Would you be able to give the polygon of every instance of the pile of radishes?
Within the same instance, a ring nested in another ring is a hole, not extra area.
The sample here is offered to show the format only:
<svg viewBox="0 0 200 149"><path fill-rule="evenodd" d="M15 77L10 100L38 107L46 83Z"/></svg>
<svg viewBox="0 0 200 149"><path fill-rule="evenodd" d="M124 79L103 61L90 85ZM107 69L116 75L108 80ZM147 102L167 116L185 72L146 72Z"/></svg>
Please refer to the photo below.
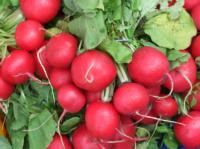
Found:
<svg viewBox="0 0 200 149"><path fill-rule="evenodd" d="M137 138L136 133L136 123L140 123L146 125L154 124L158 121L162 121L174 124L174 132L177 139L180 143L188 149L195 149L200 147L200 95L199 82L197 78L197 68L195 61L200 55L200 35L197 35L193 40L189 48L181 51L190 54L190 58L187 62L170 71L170 64L167 57L158 49L146 46L139 48L133 53L131 62L127 65L117 65L110 55L98 49L90 49L80 53L78 52L79 40L76 36L69 33L63 32L53 36L49 40L45 36L45 24L50 21L57 15L60 8L61 0L20 0L20 7L26 19L17 26L15 34L17 49L12 49L12 52L2 62L0 75L0 99L3 101L8 99L14 91L16 85L23 84L31 79L43 85L51 85L56 92L57 103L62 107L63 111L58 122L58 134L56 134L47 149L128 149L132 149L138 141L148 140L150 138ZM84 122L75 130L70 138L60 134L60 124L67 113L76 113L85 108ZM190 102L195 98L196 102L189 112L174 121L171 119L178 114L179 105L172 95L172 92L182 94L187 97L183 103ZM200 30L200 0L185 0L185 7L190 13L195 23L198 30ZM115 82L115 86L113 95L110 100L103 100L102 92ZM163 88L170 93L162 92Z"/></svg>

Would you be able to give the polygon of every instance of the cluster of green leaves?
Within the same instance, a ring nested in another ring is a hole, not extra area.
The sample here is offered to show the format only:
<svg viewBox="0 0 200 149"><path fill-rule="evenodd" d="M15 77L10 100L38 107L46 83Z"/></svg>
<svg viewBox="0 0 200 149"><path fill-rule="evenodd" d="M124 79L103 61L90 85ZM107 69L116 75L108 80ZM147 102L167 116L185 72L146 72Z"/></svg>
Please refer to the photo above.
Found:
<svg viewBox="0 0 200 149"><path fill-rule="evenodd" d="M5 10L9 7L17 7L19 4L19 0L1 0L0 3L0 12Z"/></svg>
<svg viewBox="0 0 200 149"><path fill-rule="evenodd" d="M53 94L50 87L41 85L34 82L30 82L24 85L18 86L15 92L11 97L6 105L9 106L8 109L6 124L9 134L10 140L11 138L12 149L27 149L25 148L34 149L45 149L51 141L57 129L57 124L58 116L62 110L54 103L54 99ZM76 115L68 115L65 120L61 126L61 132L68 134L72 132L77 126L81 120L81 113ZM3 142L6 144L5 139L3 140L0 139L0 143Z"/></svg>

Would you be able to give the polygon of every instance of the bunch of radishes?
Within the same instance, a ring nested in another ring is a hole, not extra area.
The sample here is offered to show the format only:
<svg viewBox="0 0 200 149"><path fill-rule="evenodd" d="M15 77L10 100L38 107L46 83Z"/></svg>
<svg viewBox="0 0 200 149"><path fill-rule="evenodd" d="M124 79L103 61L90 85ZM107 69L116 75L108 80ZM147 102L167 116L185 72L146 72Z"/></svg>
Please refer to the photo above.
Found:
<svg viewBox="0 0 200 149"><path fill-rule="evenodd" d="M139 122L145 125L153 124L159 121L165 121L171 123L175 123L174 130L177 140L183 145L188 148L192 148L200 147L200 96L199 83L197 79L197 68L194 60L200 56L200 36L196 36L188 50L181 50L181 52L192 53L187 62L170 71L170 65L166 56L158 49L146 46L139 48L133 53L131 62L125 67L116 64L110 56L98 49L85 50L82 54L78 54L78 38L69 33L59 33L46 41L44 24L53 19L57 14L60 8L60 0L20 0L20 7L26 19L17 26L15 34L16 43L19 49L14 49L2 62L0 76L0 98L4 100L8 99L13 92L16 85L26 83L30 78L42 85L47 83L39 80L37 77L48 80L50 85L56 90L57 94L56 98L59 105L63 108L63 112L58 122L58 134L55 135L48 149L71 149L72 147L76 149L132 149L135 145L136 141L144 140L149 138L137 138L135 134L136 129L135 122ZM60 136L59 126L66 114L78 112L86 106L85 117L85 121L74 131L70 142L64 135ZM177 93L183 93L191 103L194 98L197 102L190 112L175 121L168 120L178 114L178 104L172 96L172 92ZM185 8L190 12L198 30L200 30L200 0L185 0ZM111 101L106 103L103 99L102 92L112 83L117 81ZM165 95L161 90L163 87L168 89L170 93ZM129 73L127 77L126 67ZM130 77L132 81L126 78Z"/></svg>

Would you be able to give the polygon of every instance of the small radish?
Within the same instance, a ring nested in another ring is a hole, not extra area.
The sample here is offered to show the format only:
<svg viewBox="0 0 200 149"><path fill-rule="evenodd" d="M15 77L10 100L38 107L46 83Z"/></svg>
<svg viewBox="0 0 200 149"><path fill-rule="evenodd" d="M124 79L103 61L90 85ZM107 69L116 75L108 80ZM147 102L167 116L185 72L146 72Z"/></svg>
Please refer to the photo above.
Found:
<svg viewBox="0 0 200 149"><path fill-rule="evenodd" d="M71 68L71 72L72 78L75 84L79 87L85 90L95 92L101 91L109 85L115 79L117 71L114 63L112 59L106 54L100 51L96 50L90 50L81 54L75 58L72 64Z"/></svg>
<svg viewBox="0 0 200 149"><path fill-rule="evenodd" d="M31 20L26 20L22 22L17 26L15 34L15 39L17 44L21 49L29 51L33 51L36 50L41 47L44 42L44 35L45 33L42 25L39 23L35 21Z"/></svg>
<svg viewBox="0 0 200 149"><path fill-rule="evenodd" d="M133 114L132 116L132 120L133 119L137 122L135 123L140 123L145 125L149 125L154 124L158 121L155 119L149 118L135 114ZM143 115L152 117L156 118L157 116L150 108L150 110L147 108L144 109L139 112Z"/></svg>
<svg viewBox="0 0 200 149"><path fill-rule="evenodd" d="M53 139L49 145L46 149L72 149L72 145L71 144L67 137L63 135L61 136L62 138L62 142L60 136L57 134L55 134L53 138Z"/></svg>
<svg viewBox="0 0 200 149"><path fill-rule="evenodd" d="M169 72L169 63L167 58L163 53L156 49L151 47L145 46L144 47L137 49L137 51L133 53L132 60L128 65L128 71L131 78L138 83L140 83L146 86L152 86L159 85L163 84L165 79L165 75Z"/></svg>
<svg viewBox="0 0 200 149"><path fill-rule="evenodd" d="M60 88L61 86L66 85L72 83L71 74L69 70L67 69L59 69L55 68L51 70L49 77L50 77L50 81L54 89L56 89L56 90Z"/></svg>
<svg viewBox="0 0 200 149"><path fill-rule="evenodd" d="M197 71L196 65L194 60L191 56L188 61L186 63L182 64L178 67L177 67L170 72L170 74L172 78L174 86L173 92L183 92L191 88L191 85L195 83L196 79L196 75ZM166 86L169 90L171 87L171 82L168 78L165 83L165 88Z"/></svg>
<svg viewBox="0 0 200 149"><path fill-rule="evenodd" d="M86 124L83 124L79 126L74 132L72 136L72 141L74 149L102 149L102 146L106 147L97 139L98 138L93 137L91 133L88 130L85 125Z"/></svg>
<svg viewBox="0 0 200 149"><path fill-rule="evenodd" d="M20 3L20 7L24 15L27 19L31 19L37 21L41 23L46 23L53 19L57 14L60 8L61 2L61 0L20 0L19 3Z"/></svg>
<svg viewBox="0 0 200 149"><path fill-rule="evenodd" d="M10 84L3 80L1 73L0 71L0 100L5 100L9 98L13 92L14 90L14 86Z"/></svg>
<svg viewBox="0 0 200 149"><path fill-rule="evenodd" d="M194 38L191 44L190 51L191 55L195 58L199 57L200 55L200 46L199 48L200 42L200 35L199 35L195 37Z"/></svg>
<svg viewBox="0 0 200 149"><path fill-rule="evenodd" d="M36 74L43 79L47 79L47 78L43 69L37 57L37 52L34 52L33 55L34 58L36 63ZM48 74L49 74L52 68L48 63L46 59L46 50L43 50L40 55L40 59L42 63L42 64L44 67L47 73Z"/></svg>
<svg viewBox="0 0 200 149"><path fill-rule="evenodd" d="M191 112L187 114L190 116L183 116L178 119L177 122L185 124L186 125L181 125L175 124L174 127L174 132L177 139L182 145L188 149L196 149L200 147L200 116L200 112L194 111Z"/></svg>
<svg viewBox="0 0 200 149"><path fill-rule="evenodd" d="M93 102L87 106L85 116L85 120L87 128L91 133L91 134L99 139L102 139L109 140L113 138L116 132L116 131L119 127L120 119L119 120L119 115L115 109L112 104L108 103L98 102Z"/></svg>
<svg viewBox="0 0 200 149"><path fill-rule="evenodd" d="M199 2L200 4L200 1L198 0L185 0L184 3L184 7L186 10L190 10L195 7Z"/></svg>
<svg viewBox="0 0 200 149"><path fill-rule="evenodd" d="M66 112L72 113L76 113L80 111L83 107L85 105L86 99L84 95L81 90L76 87L76 86L69 84L67 85L63 85L63 86L59 88L57 95L57 98L58 102L60 105L65 111Z"/></svg>
<svg viewBox="0 0 200 149"><path fill-rule="evenodd" d="M200 14L199 16L200 12L200 3L196 5L195 4L195 8L194 6L191 11L191 15L198 30L200 30Z"/></svg>
<svg viewBox="0 0 200 149"><path fill-rule="evenodd" d="M34 59L31 54L24 50L15 50L17 51L13 51L9 56L4 59L2 66L1 72L3 79L9 83L14 84L21 84L26 82L27 80L28 82L29 77L33 75L35 70L35 63Z"/></svg>
<svg viewBox="0 0 200 149"><path fill-rule="evenodd" d="M149 95L146 88L145 89L142 85L135 83L124 83L118 88L117 89L114 94L113 99L113 103L116 109L119 113L128 115L133 113L138 112L143 109L147 107L149 103Z"/></svg>
<svg viewBox="0 0 200 149"><path fill-rule="evenodd" d="M56 68L66 68L69 66L76 55L77 47L77 39L72 35L68 33L61 33L51 38L47 44L47 50L46 54L48 63L52 66Z"/></svg>
<svg viewBox="0 0 200 149"><path fill-rule="evenodd" d="M118 132L117 132L115 137L114 140L119 141L117 140L121 141L120 140L123 142L114 143L113 145L113 149L133 149L133 148L135 144L136 139L135 136L136 129L134 125L133 124L132 120L130 118L123 116L121 117L120 130L119 128L120 133Z"/></svg>
<svg viewBox="0 0 200 149"><path fill-rule="evenodd" d="M90 103L101 100L101 92L92 92L86 91L85 93L87 101L87 103Z"/></svg>
<svg viewBox="0 0 200 149"><path fill-rule="evenodd" d="M159 100L154 100L153 104L153 108L152 109L154 113L161 117L171 118L177 114L178 110L178 105L174 98L173 99L170 95L169 97Z"/></svg>

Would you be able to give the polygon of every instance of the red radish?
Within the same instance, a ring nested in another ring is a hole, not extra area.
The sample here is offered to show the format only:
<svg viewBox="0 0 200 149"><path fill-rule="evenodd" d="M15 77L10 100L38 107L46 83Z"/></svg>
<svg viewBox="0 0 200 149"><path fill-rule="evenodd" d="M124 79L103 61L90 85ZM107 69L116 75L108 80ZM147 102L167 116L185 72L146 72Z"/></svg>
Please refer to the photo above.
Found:
<svg viewBox="0 0 200 149"><path fill-rule="evenodd" d="M65 149L63 148L68 149L72 149L71 143L70 142L66 136L62 135L61 138L62 136L62 142L60 136L57 134L55 134L52 141L51 142L47 148L48 149Z"/></svg>
<svg viewBox="0 0 200 149"><path fill-rule="evenodd" d="M153 86L162 84L165 78L165 73L166 75L169 71L169 63L167 58L163 53L156 49L151 47L145 46L143 47L138 49L137 51L133 53L132 60L128 65L128 71L130 76L133 80L146 86Z"/></svg>
<svg viewBox="0 0 200 149"><path fill-rule="evenodd" d="M188 99L191 104L194 99L195 101L195 105L192 106L193 111L194 110L196 110L200 111L200 89L197 87L195 85L198 85L196 84L195 83L192 93L189 97L189 99Z"/></svg>
<svg viewBox="0 0 200 149"><path fill-rule="evenodd" d="M57 14L60 8L61 2L61 0L20 0L20 7L24 15L27 19L31 19L37 21L41 23L46 23L53 19Z"/></svg>
<svg viewBox="0 0 200 149"><path fill-rule="evenodd" d="M197 6L196 4L194 8L192 8L191 13L191 15L198 30L200 30L200 14L199 16L200 12L200 2Z"/></svg>
<svg viewBox="0 0 200 149"><path fill-rule="evenodd" d="M26 20L22 22L17 26L15 34L15 39L17 44L21 49L29 51L33 51L36 50L41 47L44 41L44 35L45 33L42 25L39 23L35 21L31 20Z"/></svg>
<svg viewBox="0 0 200 149"><path fill-rule="evenodd" d="M195 37L194 38L191 44L190 51L191 55L195 58L200 56L200 46L199 48L200 42L200 35L199 35Z"/></svg>
<svg viewBox="0 0 200 149"><path fill-rule="evenodd" d="M79 126L75 131L72 136L72 141L74 149L101 149L101 146L103 146L95 137L94 138L90 132L89 132L84 124L83 124Z"/></svg>
<svg viewBox="0 0 200 149"><path fill-rule="evenodd" d="M198 0L185 0L184 3L184 7L186 10L190 10L195 7L199 2L200 4L200 1Z"/></svg>
<svg viewBox="0 0 200 149"><path fill-rule="evenodd" d="M188 61L180 66L172 70L170 73L171 76L173 81L174 87L173 91L176 92L183 92L191 88L191 84L194 84L196 80L196 76L197 70L195 62L193 58L191 56ZM171 87L171 82L168 78L165 83L165 88L166 86L169 90Z"/></svg>
<svg viewBox="0 0 200 149"><path fill-rule="evenodd" d="M121 140L125 142L114 143L113 145L114 145L113 149L133 149L136 140L134 140L136 130L134 125L133 124L132 120L130 118L123 116L121 118L121 123L119 131L125 135L121 135L118 131L114 139L117 141L118 140L120 141Z"/></svg>
<svg viewBox="0 0 200 149"><path fill-rule="evenodd" d="M176 115L178 111L178 105L174 98L173 98L170 96L161 100L154 100L153 104L153 108L152 108L155 114L157 114L159 116L163 117L170 118Z"/></svg>
<svg viewBox="0 0 200 149"><path fill-rule="evenodd" d="M117 111L121 113L122 114L126 114L126 115L134 113L139 111L147 107L149 103L149 95L147 91L142 85L135 83L124 83L126 84L122 84L115 92L113 98L113 103Z"/></svg>
<svg viewBox="0 0 200 149"><path fill-rule="evenodd" d="M77 39L72 35L68 33L61 33L51 38L47 44L47 50L46 54L48 63L52 66L58 68L66 68L69 66L76 55L77 46Z"/></svg>
<svg viewBox="0 0 200 149"><path fill-rule="evenodd" d="M136 123L140 122L141 124L148 125L154 124L158 121L157 120L150 118L146 118L146 117L135 114L131 116L133 117L132 118L136 121ZM150 110L147 108L144 109L139 112L143 115L144 115L156 118L157 116L150 108Z"/></svg>
<svg viewBox="0 0 200 149"><path fill-rule="evenodd" d="M5 100L9 98L13 92L14 90L14 86L10 84L3 80L1 73L0 71L0 100Z"/></svg>
<svg viewBox="0 0 200 149"><path fill-rule="evenodd" d="M50 81L54 89L56 89L56 90L60 88L61 86L66 85L72 83L71 75L69 70L67 69L59 69L53 68L55 69L52 69L49 76L50 76Z"/></svg>
<svg viewBox="0 0 200 149"><path fill-rule="evenodd" d="M87 107L85 115L85 120L87 128L91 133L91 134L99 139L102 139L109 140L113 138L116 132L116 129L118 129L120 120L119 119L119 115L116 111L112 104L108 103L98 102L94 102L90 104Z"/></svg>
<svg viewBox="0 0 200 149"><path fill-rule="evenodd" d="M81 54L75 58L72 64L71 71L72 78L75 84L79 87L88 91L96 92L101 91L105 88L115 79L117 71L114 63L110 57L106 54L100 51L94 50L90 50Z"/></svg>
<svg viewBox="0 0 200 149"><path fill-rule="evenodd" d="M47 79L47 78L43 69L37 57L37 52L34 52L33 56L35 60L36 64L36 74L43 79ZM46 59L46 50L43 50L40 55L40 59L42 63L42 64L44 67L48 75L50 72L50 71L52 68L48 63Z"/></svg>
<svg viewBox="0 0 200 149"><path fill-rule="evenodd" d="M2 69L1 70L3 79L9 83L14 84L21 84L26 82L29 78L29 76L33 75L35 70L35 63L34 59L31 54L24 50L15 50L17 51L13 51L9 56L5 58L2 65Z"/></svg>
<svg viewBox="0 0 200 149"><path fill-rule="evenodd" d="M57 98L58 102L63 109L67 112L72 113L76 113L80 111L83 107L85 105L86 99L84 95L81 91L81 90L76 87L76 86L69 84L67 85L63 85L63 86L59 88L57 95Z"/></svg>
<svg viewBox="0 0 200 149"><path fill-rule="evenodd" d="M200 112L194 111L191 112L187 114L191 116L183 116L181 117L176 121L184 124L186 125L181 125L175 124L174 127L174 132L177 139L180 143L188 149L195 149L200 147L200 116Z"/></svg>
<svg viewBox="0 0 200 149"><path fill-rule="evenodd" d="M91 103L96 101L101 100L101 92L92 92L86 91L85 93L87 101L87 103Z"/></svg>

